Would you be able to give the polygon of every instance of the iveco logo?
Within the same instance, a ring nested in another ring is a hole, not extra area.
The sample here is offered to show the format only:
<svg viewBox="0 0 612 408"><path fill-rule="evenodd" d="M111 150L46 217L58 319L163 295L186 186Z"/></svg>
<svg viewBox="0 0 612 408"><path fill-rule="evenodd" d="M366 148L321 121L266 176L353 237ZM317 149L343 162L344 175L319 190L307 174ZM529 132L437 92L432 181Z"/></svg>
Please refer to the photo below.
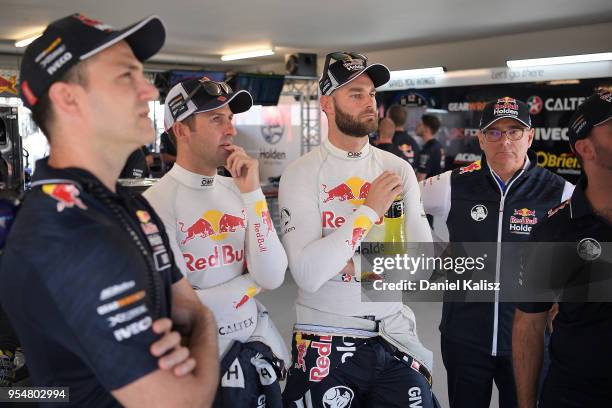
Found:
<svg viewBox="0 0 612 408"><path fill-rule="evenodd" d="M363 152L348 152L347 155L350 158L357 158L361 157L362 153Z"/></svg>

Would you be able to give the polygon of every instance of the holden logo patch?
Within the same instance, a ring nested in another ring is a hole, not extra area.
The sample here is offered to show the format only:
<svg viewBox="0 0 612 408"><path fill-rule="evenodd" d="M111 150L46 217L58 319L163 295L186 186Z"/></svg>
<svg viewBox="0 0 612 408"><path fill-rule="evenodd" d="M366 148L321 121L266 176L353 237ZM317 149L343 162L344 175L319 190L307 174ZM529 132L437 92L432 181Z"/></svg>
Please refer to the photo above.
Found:
<svg viewBox="0 0 612 408"><path fill-rule="evenodd" d="M479 222L483 220L487 217L488 213L488 212L487 208L483 205L479 204L472 207L471 212L471 216L474 220Z"/></svg>
<svg viewBox="0 0 612 408"><path fill-rule="evenodd" d="M337 386L327 390L322 398L323 407L328 408L349 408L351 404L354 397L354 392L349 388L345 386Z"/></svg>
<svg viewBox="0 0 612 408"><path fill-rule="evenodd" d="M599 258L602 252L600 243L596 240L592 238L584 238L578 243L577 248L577 252L580 257L581 258L586 261L593 261Z"/></svg>

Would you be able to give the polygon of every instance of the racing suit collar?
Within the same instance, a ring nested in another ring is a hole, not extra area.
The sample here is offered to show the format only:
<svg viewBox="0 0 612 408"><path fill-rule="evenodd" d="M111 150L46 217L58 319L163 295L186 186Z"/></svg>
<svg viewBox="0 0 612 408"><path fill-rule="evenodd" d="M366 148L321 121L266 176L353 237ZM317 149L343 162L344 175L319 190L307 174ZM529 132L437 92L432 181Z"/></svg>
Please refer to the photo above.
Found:
<svg viewBox="0 0 612 408"><path fill-rule="evenodd" d="M368 157L371 150L371 146L369 142L365 144L363 148L358 152L354 152L346 151L335 146L327 138L323 143L323 147L332 155L344 160L360 160Z"/></svg>
<svg viewBox="0 0 612 408"><path fill-rule="evenodd" d="M179 164L175 163L172 168L168 173L172 177L182 184L188 187L200 190L203 189L210 189L214 187L215 179L216 176L207 176L191 172L180 166Z"/></svg>

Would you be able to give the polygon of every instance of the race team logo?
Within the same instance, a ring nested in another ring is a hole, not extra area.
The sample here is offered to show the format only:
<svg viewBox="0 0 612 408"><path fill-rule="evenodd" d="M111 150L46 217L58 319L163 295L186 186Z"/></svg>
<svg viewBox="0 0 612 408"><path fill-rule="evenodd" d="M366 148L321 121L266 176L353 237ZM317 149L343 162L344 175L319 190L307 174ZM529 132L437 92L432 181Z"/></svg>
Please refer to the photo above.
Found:
<svg viewBox="0 0 612 408"><path fill-rule="evenodd" d="M79 20L83 23L87 25L97 29L101 31L106 31L108 32L113 31L113 27L100 21L89 17L82 14L73 14L73 17L78 19Z"/></svg>
<svg viewBox="0 0 612 408"><path fill-rule="evenodd" d="M537 224L538 220L536 216L536 211L525 208L520 209L514 209L513 215L510 217L510 221L509 228L511 233L522 234L529 234L531 230L533 225Z"/></svg>
<svg viewBox="0 0 612 408"><path fill-rule="evenodd" d="M248 302L248 300L252 298L260 292L261 288L255 285L251 285L253 286L248 287L241 299L238 301L233 302L235 307L233 308L238 309Z"/></svg>
<svg viewBox="0 0 612 408"><path fill-rule="evenodd" d="M371 183L364 180L358 177L351 177L334 187L328 189L326 184L322 184L322 189L325 196L323 204L336 199L342 202L347 201L356 206L363 204L368 193Z"/></svg>
<svg viewBox="0 0 612 408"><path fill-rule="evenodd" d="M66 208L71 208L75 206L83 210L87 210L87 207L79 197L80 192L76 186L72 184L46 184L42 186L42 191L46 194L58 201L57 204L57 211L61 212Z"/></svg>
<svg viewBox="0 0 612 408"><path fill-rule="evenodd" d="M261 112L262 114L262 124L260 128L262 136L267 143L272 144L276 144L282 140L282 137L285 132L285 124L281 113L278 107L274 106L263 107Z"/></svg>
<svg viewBox="0 0 612 408"><path fill-rule="evenodd" d="M0 75L0 94L4 93L8 93L13 95L17 95L18 94L17 87L17 77L13 75L14 76L9 76L5 77Z"/></svg>
<svg viewBox="0 0 612 408"><path fill-rule="evenodd" d="M594 261L600 257L602 251L600 243L596 240L592 238L584 238L578 243L577 247L577 251L580 258L586 261Z"/></svg>
<svg viewBox="0 0 612 408"><path fill-rule="evenodd" d="M142 224L146 224L146 223L150 222L151 218L149 213L146 211L142 210L138 210L136 213L137 216L139 220Z"/></svg>
<svg viewBox="0 0 612 408"><path fill-rule="evenodd" d="M302 339L302 333L298 331L295 335L295 341L297 353L296 360L294 366L295 369L300 369L305 373L307 368L306 369L305 357L311 342L311 340L306 340Z"/></svg>
<svg viewBox="0 0 612 408"><path fill-rule="evenodd" d="M464 167L461 167L459 173L460 174L470 173L474 171L477 171L481 169L481 160L478 160Z"/></svg>
<svg viewBox="0 0 612 408"><path fill-rule="evenodd" d="M560 204L559 206L548 211L548 217L550 217L552 216L560 210L564 208L570 201L569 199Z"/></svg>
<svg viewBox="0 0 612 408"><path fill-rule="evenodd" d="M515 99L507 97L503 97L505 98L498 99L493 112L494 116L507 114L515 116L518 116L518 105Z"/></svg>
<svg viewBox="0 0 612 408"><path fill-rule="evenodd" d="M360 243L367 233L372 226L372 223L368 217L364 215L359 215L353 223L352 236L351 241L345 241L353 251L356 247Z"/></svg>
<svg viewBox="0 0 612 408"><path fill-rule="evenodd" d="M178 221L180 229L185 235L184 239L181 241L181 245L185 245L190 241L197 237L204 239L208 237L214 241L221 241L225 239L228 233L233 233L240 229L246 230L246 223L243 209L243 217L239 217L228 213L222 213L217 210L209 210L202 215L202 217L186 228L184 222Z"/></svg>
<svg viewBox="0 0 612 408"><path fill-rule="evenodd" d="M267 226L267 235L274 230L273 222L267 204L266 199L260 200L256 202L255 207L255 211L256 213L262 221L263 224Z"/></svg>
<svg viewBox="0 0 612 408"><path fill-rule="evenodd" d="M527 105L529 106L529 113L532 115L536 115L538 114L542 111L544 104L543 100L538 96L534 95L529 97L527 101Z"/></svg>
<svg viewBox="0 0 612 408"><path fill-rule="evenodd" d="M399 146L399 148L402 152L405 157L409 159L414 159L415 154L413 150L411 145L407 144L403 144Z"/></svg>
<svg viewBox="0 0 612 408"><path fill-rule="evenodd" d="M354 397L354 392L349 388L345 386L337 386L327 390L323 396L322 399L323 406L326 408L349 408L351 404Z"/></svg>
<svg viewBox="0 0 612 408"><path fill-rule="evenodd" d="M478 204L471 208L471 216L475 221L479 222L483 220L487 217L488 213L486 206L479 204Z"/></svg>

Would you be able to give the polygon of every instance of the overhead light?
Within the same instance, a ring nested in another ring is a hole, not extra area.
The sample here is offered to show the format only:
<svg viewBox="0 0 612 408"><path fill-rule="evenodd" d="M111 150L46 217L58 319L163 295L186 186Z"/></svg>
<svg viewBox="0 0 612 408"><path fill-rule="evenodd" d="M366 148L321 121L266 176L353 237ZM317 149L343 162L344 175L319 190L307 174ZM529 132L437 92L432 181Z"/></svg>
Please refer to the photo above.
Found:
<svg viewBox="0 0 612 408"><path fill-rule="evenodd" d="M549 85L573 85L580 84L580 80L575 79L571 79L569 80L552 80L547 82L546 84Z"/></svg>
<svg viewBox="0 0 612 408"><path fill-rule="evenodd" d="M429 68L415 69L396 71L391 71L392 76L398 76L402 77L413 76L423 76L440 75L445 73L446 69L445 67L433 67Z"/></svg>
<svg viewBox="0 0 612 408"><path fill-rule="evenodd" d="M31 43L36 39L41 36L41 34L37 34L35 35L34 35L24 39L16 41L14 44L17 48L25 47Z"/></svg>
<svg viewBox="0 0 612 408"><path fill-rule="evenodd" d="M221 58L222 61L229 61L243 59L259 57L264 56L274 55L274 51L271 49L266 49L264 50L256 50L254 51L223 55Z"/></svg>
<svg viewBox="0 0 612 408"><path fill-rule="evenodd" d="M518 68L538 66L563 64L580 63L601 61L612 60L612 51L607 53L587 54L580 55L564 56L543 58L516 60L509 60L505 62L509 68Z"/></svg>

